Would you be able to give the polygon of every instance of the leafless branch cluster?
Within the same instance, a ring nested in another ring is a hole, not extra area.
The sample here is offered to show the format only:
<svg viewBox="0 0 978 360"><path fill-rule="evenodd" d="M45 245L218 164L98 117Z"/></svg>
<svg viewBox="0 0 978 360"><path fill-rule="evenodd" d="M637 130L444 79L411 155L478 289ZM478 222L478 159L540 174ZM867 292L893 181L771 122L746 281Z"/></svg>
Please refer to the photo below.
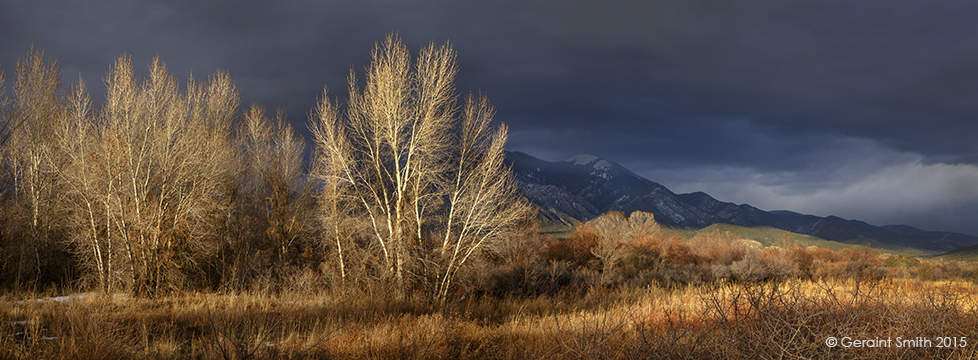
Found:
<svg viewBox="0 0 978 360"><path fill-rule="evenodd" d="M59 65L55 61L45 62L42 54L32 51L18 63L13 86L13 96L10 100L4 96L3 120L0 129L4 131L0 137L3 142L3 169L7 175L0 186L5 203L11 204L10 209L3 212L4 219L12 225L4 228L5 236L22 240L15 246L10 246L11 252L5 261L16 262L16 282L36 279L49 264L46 257L40 256L51 247L60 229L56 219L61 215L57 203L58 185L55 181L61 161L49 140L51 126L64 117L65 113L62 103L64 94L61 83Z"/></svg>
<svg viewBox="0 0 978 360"><path fill-rule="evenodd" d="M343 110L325 95L311 113L315 150L310 178L302 165L306 145L280 110L272 120L258 104L239 115L239 96L228 74L219 71L202 82L191 77L183 88L158 57L153 59L145 76L136 75L128 56L119 57L105 78L105 103L95 107L82 80L64 88L58 64L33 51L18 66L11 96L0 96L0 139L2 143L0 204L3 208L0 256L17 266L3 266L0 272L16 274L17 282L39 279L59 258L50 254L63 253L101 290L123 289L150 295L179 288L185 283L246 278L302 256L306 264L323 264L341 279L379 279L400 297L420 288L433 299L444 300L462 270L485 249L502 249L516 227L525 226L529 206L518 196L515 182L503 160L508 128L490 126L495 111L483 95L468 95L460 105L454 86L455 52L448 44L424 48L413 63L406 47L394 35L375 47L362 90L352 70L349 79L350 97ZM311 244L323 245L310 253Z"/></svg>
<svg viewBox="0 0 978 360"><path fill-rule="evenodd" d="M102 108L94 109L82 80L63 91L57 62L45 62L41 53L32 52L18 65L10 111L4 111L4 176L5 238L9 244L19 242L34 252L37 268L57 266L41 263L40 248L51 245L75 252L76 259L101 288L107 290L119 284L139 293L154 293L178 285L184 273L199 268L198 255L213 250L212 239L219 234L229 203L228 193L235 187L233 172L238 157L231 136L233 121L237 115L238 95L227 73L217 73L201 84L190 78L183 93L160 59L153 59L145 79L136 79L129 57L121 56L106 77L106 99Z"/></svg>
<svg viewBox="0 0 978 360"><path fill-rule="evenodd" d="M366 86L361 90L352 71L349 78L349 100L345 111L341 111L325 94L314 112L312 129L317 147L315 162L318 177L325 185L320 201L328 236L335 246L340 272L345 277L349 269L344 259L354 245L376 261L375 271L395 284L396 291L402 296L414 279L422 280L437 299L444 300L460 268L489 243L500 240L501 234L527 215L528 206L517 196L515 182L503 161L507 130L504 125L494 130L490 125L494 110L483 95L469 95L459 109L453 83L456 72L455 54L449 45L438 46L431 44L421 51L413 65L408 50L396 36L390 36L373 50L371 63L366 70ZM344 238L351 232L365 234L365 241L344 244ZM351 225L360 229L348 230Z"/></svg>
<svg viewBox="0 0 978 360"><path fill-rule="evenodd" d="M616 264L625 256L628 251L627 245L634 240L646 237L658 236L661 230L659 224L655 222L653 214L639 211L635 211L628 217L619 212L609 212L587 222L588 230L596 233L597 243L591 250L592 254L602 262L602 274L611 274Z"/></svg>
<svg viewBox="0 0 978 360"><path fill-rule="evenodd" d="M106 101L101 112L91 117L87 111L87 99L82 86L76 91L74 120L56 128L65 156L72 159L61 173L68 188L68 209L79 217L76 224L87 223L87 229L74 233L79 250L85 249L103 287L111 287L113 277L118 277L138 293L154 293L175 285L181 273L178 269L195 265L193 255L206 251L227 207L235 155L231 143L230 132L238 105L238 96L227 74L217 72L205 84L189 79L186 94L180 92L176 81L157 57L150 64L148 77L140 82L135 78L129 57L120 57L105 80L107 88Z"/></svg>

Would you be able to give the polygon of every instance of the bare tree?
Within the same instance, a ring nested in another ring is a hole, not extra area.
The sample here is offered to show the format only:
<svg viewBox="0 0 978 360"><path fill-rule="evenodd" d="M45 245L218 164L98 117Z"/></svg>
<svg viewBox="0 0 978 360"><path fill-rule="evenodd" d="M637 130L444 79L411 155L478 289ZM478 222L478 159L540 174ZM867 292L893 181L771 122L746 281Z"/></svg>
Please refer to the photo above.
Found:
<svg viewBox="0 0 978 360"><path fill-rule="evenodd" d="M271 123L257 106L249 113L241 127L242 142L235 142L231 130L237 115L238 95L227 74L219 72L200 84L191 77L183 93L160 59L154 58L144 79L135 77L129 57L120 57L105 79L107 88L105 105L94 112L84 83L80 81L67 92L62 90L58 64L32 51L19 65L11 103L2 95L0 133L2 144L2 197L5 251L10 239L17 239L19 280L26 269L39 274L43 265L43 247L59 244L62 229L81 263L101 290L109 291L120 284L139 294L153 294L177 287L191 272L203 270L198 262L220 246L218 239L226 236L232 213L232 201L243 191L264 225L259 236L272 241L281 257L312 227L312 198L302 172L304 141L288 124L282 112ZM238 174L243 164L249 165L244 179Z"/></svg>
<svg viewBox="0 0 978 360"><path fill-rule="evenodd" d="M56 180L59 164L50 130L63 119L63 93L59 66L56 61L45 61L42 54L32 50L18 64L14 81L12 106L4 125L7 129L5 147L9 151L4 167L8 172L12 205L8 210L13 218L7 230L16 232L13 236L20 239L21 257L17 280L22 280L24 270L31 269L36 280L43 268L42 257L43 249L59 246L57 235L61 228L58 184ZM27 252L32 261L26 262ZM34 267L25 267L30 262Z"/></svg>
<svg viewBox="0 0 978 360"><path fill-rule="evenodd" d="M350 250L349 244L355 228L352 208L360 206L352 196L354 184L350 181L352 173L350 162L353 162L349 140L345 137L344 128L335 122L340 118L338 109L331 102L328 97L328 91L324 90L323 97L310 115L314 122L310 128L317 144L312 173L324 182L318 197L321 219L324 229L324 248L335 246L337 272L340 276L341 282L345 283L347 278L347 254Z"/></svg>
<svg viewBox="0 0 978 360"><path fill-rule="evenodd" d="M360 91L354 73L350 73L348 106L343 116L325 95L313 113L312 128L317 146L316 165L326 189L321 197L322 208L334 229L342 214L327 214L341 207L351 216L365 218L373 240L371 249L379 253L382 273L394 283L398 296L403 296L408 288L408 277L434 279L429 287L439 300L443 300L460 268L488 243L497 240L505 229L516 224L530 209L516 194L512 175L503 163L506 126L493 131L489 125L494 112L484 96L470 96L459 113L453 79L457 72L455 53L448 44L437 46L431 44L422 51L412 66L408 49L392 34L373 50L364 89ZM340 232L334 231L337 253L342 256Z"/></svg>
<svg viewBox="0 0 978 360"><path fill-rule="evenodd" d="M609 212L587 222L598 235L598 241L595 247L591 250L592 254L602 262L602 273L605 278L611 273L617 263L627 253L627 243L642 237L657 236L662 228L655 222L653 214L639 211L634 211L627 219L622 212Z"/></svg>
<svg viewBox="0 0 978 360"><path fill-rule="evenodd" d="M233 155L230 132L239 101L237 93L227 74L218 72L207 83L199 84L192 79L188 82L186 96L180 93L175 80L167 72L164 64L157 58L153 59L148 77L141 83L134 78L129 57L122 56L106 78L107 89L100 161L105 170L107 221L106 232L118 242L124 257L128 281L136 293L151 294L171 287L179 282L185 270L197 267L193 255L209 250L208 236L213 236L223 219L223 208L228 205L227 187L232 186Z"/></svg>
<svg viewBox="0 0 978 360"><path fill-rule="evenodd" d="M520 197L517 184L509 168L504 163L505 154L504 147L507 140L507 128L504 124L494 131L489 126L495 112L485 97L469 95L462 112L461 133L455 144L458 153L451 157L447 191L447 218L439 254L443 274L438 285L438 299L444 301L458 271L477 251L494 242L514 241L505 237L530 214L531 209Z"/></svg>
<svg viewBox="0 0 978 360"><path fill-rule="evenodd" d="M65 160L59 171L59 179L65 186L64 203L67 214L67 228L71 229L68 239L75 244L76 256L86 261L81 261L81 265L89 273L93 273L98 288L104 291L110 291L118 279L115 275L115 265L118 256L117 249L113 247L111 219L111 199L109 173L103 151L102 135L103 125L97 122L96 115L92 113L91 102L84 83L81 79L73 86L67 106L66 119L54 130L60 154Z"/></svg>
<svg viewBox="0 0 978 360"><path fill-rule="evenodd" d="M283 112L279 111L271 123L262 109L257 106L253 106L245 116L242 134L239 135L244 152L244 160L247 167L245 178L241 186L249 203L254 206L251 210L260 222L262 227L260 236L267 238L274 244L281 260L286 256L289 250L302 236L309 235L313 227L314 217L312 210L313 203L309 183L305 179L302 167L306 141L291 128Z"/></svg>

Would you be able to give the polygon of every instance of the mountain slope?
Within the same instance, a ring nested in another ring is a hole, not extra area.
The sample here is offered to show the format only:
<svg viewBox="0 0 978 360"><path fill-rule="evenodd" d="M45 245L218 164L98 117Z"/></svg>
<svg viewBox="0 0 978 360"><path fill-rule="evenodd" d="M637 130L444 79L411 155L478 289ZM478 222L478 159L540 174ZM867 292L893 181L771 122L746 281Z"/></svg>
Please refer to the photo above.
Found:
<svg viewBox="0 0 978 360"><path fill-rule="evenodd" d="M943 260L964 261L978 261L978 245L974 245L976 246L972 246L958 249L935 257L937 259Z"/></svg>
<svg viewBox="0 0 978 360"><path fill-rule="evenodd" d="M572 225L574 221L586 221L608 211L620 211L627 214L637 210L654 213L657 221L671 227L697 229L716 224L728 224L746 227L766 226L835 241L858 244L877 242L886 245L923 249L935 252L945 252L964 247L978 245L978 237L958 233L926 231L904 225L874 226L861 221L844 219L833 216L821 217L786 211L765 211L746 204L736 204L719 201L702 192L676 194L663 186L640 176L612 161L588 155L579 155L564 161L556 162L545 161L521 152L509 152L506 161L511 165L525 197L540 208L540 217L548 222Z"/></svg>

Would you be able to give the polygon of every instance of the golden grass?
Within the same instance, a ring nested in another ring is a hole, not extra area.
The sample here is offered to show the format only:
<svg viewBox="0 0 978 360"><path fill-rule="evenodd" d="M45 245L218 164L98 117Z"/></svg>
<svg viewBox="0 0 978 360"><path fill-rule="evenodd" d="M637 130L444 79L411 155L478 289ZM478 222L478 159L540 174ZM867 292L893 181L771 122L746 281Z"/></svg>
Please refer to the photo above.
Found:
<svg viewBox="0 0 978 360"><path fill-rule="evenodd" d="M48 301L26 301L6 295L0 304L0 358L147 359L261 359L328 358L368 359L529 358L777 358L972 358L978 341L978 285L972 282L895 279L879 281L812 281L792 280L780 283L725 283L668 290L656 287L595 290L578 297L541 297L525 299L476 298L436 307L410 300L396 300L354 292L301 292L183 293L155 299L92 296L63 303ZM828 336L864 339L927 336L967 337L975 342L960 348L829 348L823 344Z"/></svg>

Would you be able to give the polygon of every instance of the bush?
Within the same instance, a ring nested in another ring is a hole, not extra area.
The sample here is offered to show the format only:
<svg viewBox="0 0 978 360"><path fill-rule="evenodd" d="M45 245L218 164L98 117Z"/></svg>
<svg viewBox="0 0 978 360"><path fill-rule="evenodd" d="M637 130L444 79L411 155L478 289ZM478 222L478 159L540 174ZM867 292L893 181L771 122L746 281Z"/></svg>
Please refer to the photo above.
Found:
<svg viewBox="0 0 978 360"><path fill-rule="evenodd" d="M730 265L734 262L743 259L748 250L747 242L743 239L737 237L728 231L723 232L717 230L707 233L699 233L689 240L689 246L694 250L693 255L701 261L713 264Z"/></svg>
<svg viewBox="0 0 978 360"><path fill-rule="evenodd" d="M736 280L748 282L755 282L771 280L776 281L782 281L796 276L799 272L797 266L787 258L779 248L770 248L749 253L741 260L733 263L730 267L730 271L732 275Z"/></svg>
<svg viewBox="0 0 978 360"><path fill-rule="evenodd" d="M734 279L746 282L756 282L765 279L767 276L767 268L763 260L752 254L749 254L741 260L733 263L730 267L730 271Z"/></svg>
<svg viewBox="0 0 978 360"><path fill-rule="evenodd" d="M682 265L672 265L662 268L656 272L654 278L662 287L672 288L691 285L699 285L705 282L709 277L704 267L692 264L684 264Z"/></svg>
<svg viewBox="0 0 978 360"><path fill-rule="evenodd" d="M883 274L879 267L883 264L879 257L878 251L867 247L864 247L858 250L850 248L845 249L841 252L841 256L846 260L846 265L842 277L847 277L861 280L866 279L878 279L882 278Z"/></svg>
<svg viewBox="0 0 978 360"><path fill-rule="evenodd" d="M808 279L813 279L820 273L819 269L823 264L840 261L842 257L839 253L830 249L812 246L806 247L802 247L796 243L792 243L787 246L785 256L795 264L801 275Z"/></svg>
<svg viewBox="0 0 978 360"><path fill-rule="evenodd" d="M772 280L781 281L796 277L800 272L796 264L789 259L778 249L772 251L765 248L765 255L764 257L768 275L768 279Z"/></svg>
<svg viewBox="0 0 978 360"><path fill-rule="evenodd" d="M630 251L628 251L618 266L618 271L624 276L629 278L637 276L644 272L648 273L655 272L662 265L663 261L658 249L651 244L651 238L644 237L639 240L636 240L629 244Z"/></svg>
<svg viewBox="0 0 978 360"><path fill-rule="evenodd" d="M548 263L539 262L503 265L491 268L469 288L462 291L473 296L487 295L497 298L513 297L518 298L530 298L540 296L550 296L580 294L584 292L591 281L586 270L577 270L573 264L565 261L555 261Z"/></svg>
<svg viewBox="0 0 978 360"><path fill-rule="evenodd" d="M546 260L553 262L567 262L576 266L586 266L596 259L591 251L597 244L597 235L582 228L587 225L579 225L572 237L563 240L557 239L552 240L544 245L545 256Z"/></svg>
<svg viewBox="0 0 978 360"><path fill-rule="evenodd" d="M661 227L654 221L654 216L650 213L635 211L627 218L622 212L609 212L589 221L585 226L580 228L581 232L593 233L596 237L597 244L591 248L591 252L601 263L601 271L604 277L612 276L613 271L618 263L629 251L629 244L639 238L658 237L661 233Z"/></svg>
<svg viewBox="0 0 978 360"><path fill-rule="evenodd" d="M922 263L919 259L911 257L904 257L903 255L899 255L895 256L891 255L884 261L882 266L887 267L897 267L910 268L919 266Z"/></svg>
<svg viewBox="0 0 978 360"><path fill-rule="evenodd" d="M734 278L733 273L730 266L718 264L713 264L709 266L709 270L711 278L715 281L720 281L729 280Z"/></svg>
<svg viewBox="0 0 978 360"><path fill-rule="evenodd" d="M662 246L662 251L665 262L677 265L693 265L702 262L702 259L693 252L688 243L675 241L676 242L668 242Z"/></svg>

